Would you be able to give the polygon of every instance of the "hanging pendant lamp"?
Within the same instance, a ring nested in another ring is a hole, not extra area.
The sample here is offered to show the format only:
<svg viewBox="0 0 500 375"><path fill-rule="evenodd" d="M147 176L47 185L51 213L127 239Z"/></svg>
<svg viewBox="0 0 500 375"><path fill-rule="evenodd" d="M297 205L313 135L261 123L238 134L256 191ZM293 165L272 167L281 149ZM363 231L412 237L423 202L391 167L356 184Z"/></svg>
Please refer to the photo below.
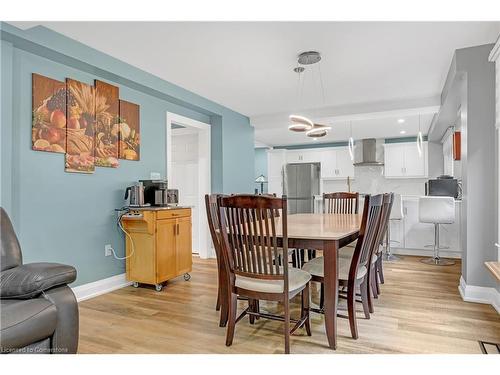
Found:
<svg viewBox="0 0 500 375"><path fill-rule="evenodd" d="M331 127L326 125L314 124L313 121L305 116L297 114L292 114L288 117L291 123L288 127L289 130L295 132L305 132L307 137L314 138L318 138L326 136ZM321 56L319 52L315 51L308 51L299 54L296 68L294 68L294 72L298 73L297 94L297 107L301 108L303 89L304 79L302 78L302 74L305 70L304 65L312 65L320 62ZM325 103L324 89L321 74L320 64L317 64L320 78L321 91L324 105Z"/></svg>
<svg viewBox="0 0 500 375"><path fill-rule="evenodd" d="M351 161L355 160L354 159L354 140L352 136L352 121L350 121L350 135L348 145L348 149Z"/></svg>
<svg viewBox="0 0 500 375"><path fill-rule="evenodd" d="M419 156L420 157L422 157L423 145L423 136L421 130L421 116L419 113L419 129L417 137L417 148Z"/></svg>

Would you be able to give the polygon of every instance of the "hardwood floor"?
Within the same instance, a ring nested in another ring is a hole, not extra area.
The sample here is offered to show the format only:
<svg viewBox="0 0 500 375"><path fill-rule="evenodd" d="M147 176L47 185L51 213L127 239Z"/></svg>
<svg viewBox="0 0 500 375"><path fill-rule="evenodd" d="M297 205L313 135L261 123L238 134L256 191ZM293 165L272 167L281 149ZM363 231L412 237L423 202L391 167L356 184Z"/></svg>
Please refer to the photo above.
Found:
<svg viewBox="0 0 500 375"><path fill-rule="evenodd" d="M246 318L237 324L232 347L225 347L225 328L218 328L218 313L214 308L216 300L216 270L215 261L195 258L191 281L185 282L182 277L170 281L161 293L155 292L153 287L143 287L136 289L130 286L80 303L80 336L79 353L284 353L283 323L261 319L251 326ZM492 306L462 302L457 288L460 275L460 263L446 267L429 266L419 262L419 257L405 256L403 261L384 264L386 283L380 287L382 293L375 303L375 311L370 320L364 320L360 305L358 311L359 340L353 340L350 336L348 320L338 318L338 350L328 349L323 316L311 312L312 336L308 337L301 328L291 338L291 353L481 353L476 340L500 342L500 317ZM275 303L261 302L261 309L276 312L280 307ZM317 304L319 300L319 287L312 285L312 301ZM298 299L291 316L298 316ZM245 304L241 301L241 309Z"/></svg>

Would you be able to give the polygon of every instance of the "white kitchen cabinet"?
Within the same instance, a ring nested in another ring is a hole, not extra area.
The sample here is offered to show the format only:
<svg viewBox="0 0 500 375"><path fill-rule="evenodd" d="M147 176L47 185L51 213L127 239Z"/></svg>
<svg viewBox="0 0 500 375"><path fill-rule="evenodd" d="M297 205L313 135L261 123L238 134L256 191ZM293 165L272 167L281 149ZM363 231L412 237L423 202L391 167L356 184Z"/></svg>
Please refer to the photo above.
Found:
<svg viewBox="0 0 500 375"><path fill-rule="evenodd" d="M384 176L387 178L424 178L428 177L428 146L427 142L423 142L423 146L422 155L419 155L416 142L408 142L404 143L384 144Z"/></svg>
<svg viewBox="0 0 500 375"><path fill-rule="evenodd" d="M403 199L403 210L404 216L401 221L390 221L391 229L392 248L400 248L409 250L416 255L430 255L434 241L434 225L431 223L420 223L419 218L419 203L417 197L408 197ZM459 255L461 251L460 236L460 203L456 203L456 212L455 223L440 225L440 246L449 248L441 250L441 253L452 253L455 255ZM418 250L425 250L424 252Z"/></svg>
<svg viewBox="0 0 500 375"><path fill-rule="evenodd" d="M354 168L353 163L350 157L347 147L340 147L332 149L326 149L321 152L321 179L346 179L349 175L352 179L354 176Z"/></svg>
<svg viewBox="0 0 500 375"><path fill-rule="evenodd" d="M279 150L267 150L268 168L268 193L275 193L279 196L283 195L282 179L282 175L283 167L286 163L286 150L277 149Z"/></svg>
<svg viewBox="0 0 500 375"><path fill-rule="evenodd" d="M303 149L301 150L287 150L286 155L286 163L311 163L320 161L320 152L314 149Z"/></svg>

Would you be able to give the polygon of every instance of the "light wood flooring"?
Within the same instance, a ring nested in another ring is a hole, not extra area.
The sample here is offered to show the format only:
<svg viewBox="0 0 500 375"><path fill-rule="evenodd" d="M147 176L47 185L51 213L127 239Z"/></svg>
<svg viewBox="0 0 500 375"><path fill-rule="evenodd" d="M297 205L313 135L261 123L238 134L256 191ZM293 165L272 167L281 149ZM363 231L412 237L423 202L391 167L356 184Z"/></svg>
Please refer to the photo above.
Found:
<svg viewBox="0 0 500 375"><path fill-rule="evenodd" d="M252 327L245 318L237 324L234 341L231 347L225 347L225 329L218 326L219 313L215 311L216 291L216 265L214 260L202 260L195 257L191 281L185 282L182 277L170 281L162 292L158 293L151 287L127 287L80 303L80 353L283 353L282 323L260 319ZM380 296L375 302L375 312L369 320L364 319L359 305L358 312L359 340L351 338L347 319L338 318L338 348L335 352L327 347L323 316L311 312L312 326L312 336L308 337L301 328L291 337L291 353L480 353L477 340L500 342L500 316L491 306L463 302L457 289L460 275L460 263L446 267L429 266L419 262L417 257L405 256L402 261L384 264L386 280ZM261 309L273 312L280 311L280 306L276 303L261 302ZM314 304L318 302L318 288L313 286L312 299ZM240 301L240 311L245 306L244 301Z"/></svg>

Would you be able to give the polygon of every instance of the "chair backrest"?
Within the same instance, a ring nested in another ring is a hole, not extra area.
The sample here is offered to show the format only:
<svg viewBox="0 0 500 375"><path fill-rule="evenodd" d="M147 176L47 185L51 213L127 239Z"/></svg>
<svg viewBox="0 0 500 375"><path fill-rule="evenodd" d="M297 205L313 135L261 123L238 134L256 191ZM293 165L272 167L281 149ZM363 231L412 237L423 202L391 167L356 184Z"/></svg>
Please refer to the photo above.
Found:
<svg viewBox="0 0 500 375"><path fill-rule="evenodd" d="M378 242L379 246L376 246L374 250L376 254L380 253L381 249L380 245L381 245L386 235L388 229L389 221L393 207L394 201L394 193L387 193L383 195L383 200L382 215L378 236Z"/></svg>
<svg viewBox="0 0 500 375"><path fill-rule="evenodd" d="M359 206L359 193L339 192L333 193L323 193L323 213L346 214L357 214Z"/></svg>
<svg viewBox="0 0 500 375"><path fill-rule="evenodd" d="M220 194L205 194L205 203L208 223L211 236L214 247L216 253L217 261L220 266L224 261L222 257L221 247L220 228L220 224L218 215L218 211L217 200Z"/></svg>
<svg viewBox="0 0 500 375"><path fill-rule="evenodd" d="M22 252L16 235L9 217L8 215L2 207L0 207L0 255L1 253L0 262L0 270L2 271L22 265Z"/></svg>
<svg viewBox="0 0 500 375"><path fill-rule="evenodd" d="M288 248L287 225L287 203L286 196L279 198L260 195L238 195L234 196L223 196L218 198L220 227L228 229L222 231L222 249L230 277L230 281L234 284L234 275L238 275L261 279L284 280L284 288L288 293L288 262L284 261L281 267L279 259L282 255L287 260ZM275 214L281 210L281 218ZM279 235L281 233L282 241L278 242Z"/></svg>
<svg viewBox="0 0 500 375"><path fill-rule="evenodd" d="M378 235L377 235L382 215L383 199L383 194L372 196L366 195L364 199L364 206L359 234L350 267L349 277L355 277L359 266L367 266L371 260L370 257L375 247Z"/></svg>
<svg viewBox="0 0 500 375"><path fill-rule="evenodd" d="M455 201L453 197L439 196L425 196L419 198L419 221L425 223L450 224L455 222Z"/></svg>

